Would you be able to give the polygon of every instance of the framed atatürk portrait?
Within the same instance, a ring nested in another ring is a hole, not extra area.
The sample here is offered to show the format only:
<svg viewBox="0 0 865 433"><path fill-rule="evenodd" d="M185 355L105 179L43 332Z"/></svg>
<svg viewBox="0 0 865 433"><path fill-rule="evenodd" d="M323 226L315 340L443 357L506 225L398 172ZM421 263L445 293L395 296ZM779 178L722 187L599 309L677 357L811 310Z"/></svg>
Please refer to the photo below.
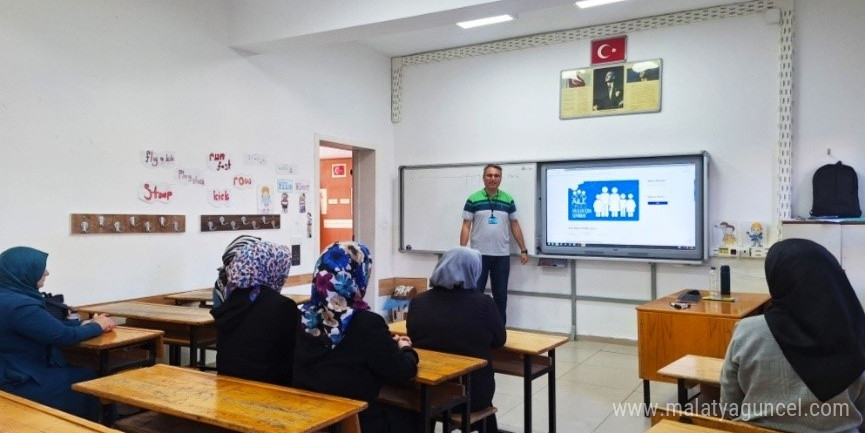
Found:
<svg viewBox="0 0 865 433"><path fill-rule="evenodd" d="M661 107L661 59L603 65L593 68L574 69L562 71L560 77L560 119L564 119L650 112L659 112Z"/></svg>
<svg viewBox="0 0 865 433"><path fill-rule="evenodd" d="M347 170L346 164L342 163L344 164L332 164L331 167L332 172L331 176L334 178L339 178L346 177L347 173L346 174Z"/></svg>

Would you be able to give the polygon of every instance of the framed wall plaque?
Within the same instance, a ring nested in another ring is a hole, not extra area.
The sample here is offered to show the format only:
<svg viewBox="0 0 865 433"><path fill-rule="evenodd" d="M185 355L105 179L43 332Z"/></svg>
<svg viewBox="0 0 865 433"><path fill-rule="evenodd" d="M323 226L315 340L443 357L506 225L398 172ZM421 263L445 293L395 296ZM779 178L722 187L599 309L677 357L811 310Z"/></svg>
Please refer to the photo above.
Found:
<svg viewBox="0 0 865 433"><path fill-rule="evenodd" d="M661 75L662 63L661 59L656 59L577 69L563 70L560 75L560 119L567 119L652 112L659 112L661 108Z"/></svg>

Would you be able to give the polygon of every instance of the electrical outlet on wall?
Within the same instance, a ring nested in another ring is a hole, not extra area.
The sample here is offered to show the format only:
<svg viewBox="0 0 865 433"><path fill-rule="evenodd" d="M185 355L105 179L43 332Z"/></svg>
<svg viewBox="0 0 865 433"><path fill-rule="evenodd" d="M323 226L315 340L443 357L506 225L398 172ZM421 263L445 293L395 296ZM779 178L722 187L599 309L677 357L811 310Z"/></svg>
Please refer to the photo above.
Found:
<svg viewBox="0 0 865 433"><path fill-rule="evenodd" d="M749 247L741 247L737 245L732 246L724 246L716 247L712 249L712 256L719 257L738 257L744 255L748 255L747 251Z"/></svg>
<svg viewBox="0 0 865 433"><path fill-rule="evenodd" d="M759 258L762 257L766 257L767 253L768 253L769 247L749 247L750 258L751 257L755 257Z"/></svg>

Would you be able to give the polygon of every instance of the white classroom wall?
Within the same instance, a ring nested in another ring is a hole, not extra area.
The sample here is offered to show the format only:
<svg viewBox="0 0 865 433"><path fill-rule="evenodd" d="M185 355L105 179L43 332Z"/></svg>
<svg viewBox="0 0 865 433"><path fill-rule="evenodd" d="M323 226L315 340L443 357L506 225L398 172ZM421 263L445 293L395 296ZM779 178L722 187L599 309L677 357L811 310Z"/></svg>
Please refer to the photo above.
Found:
<svg viewBox="0 0 865 433"><path fill-rule="evenodd" d="M326 50L296 50L288 54L246 57L228 47L225 36L228 3L199 0L139 2L110 0L54 1L0 1L0 129L3 175L0 250L17 245L33 246L50 253L48 267L51 273L45 291L63 293L70 304L76 305L212 286L223 247L237 235L231 232L200 233L200 214L257 213L255 190L231 190L235 201L231 208L216 208L207 203L205 188L175 184L173 204L146 203L137 197L141 181L171 181L171 170L151 170L139 163L140 150L173 151L178 166L198 167L209 178L217 179L203 164L209 152L223 151L234 157L234 168L241 174L253 169L239 161L246 153L265 154L270 162L296 165L298 174L286 177L311 183L307 204L314 216L318 209L315 153L316 133L353 140L375 147L381 161L388 164L393 132L389 117L389 58L357 45L345 45ZM185 234L70 235L70 213L102 213L181 214L187 217ZM302 263L291 270L292 274L310 273L318 253L313 239L292 237L289 217L282 216L282 229L250 232L267 240L302 246ZM256 169L260 179L276 182L274 165L266 173ZM389 215L390 202L381 202L379 214ZM385 183L380 194L388 197L391 184ZM382 260L380 271L389 273L388 260ZM382 236L383 251L390 243Z"/></svg>
<svg viewBox="0 0 865 433"><path fill-rule="evenodd" d="M706 149L711 156L709 220L768 221L777 227L776 187L779 91L779 26L758 14L628 33L627 60L662 59L662 112L572 120L558 120L558 71L589 66L588 40L408 67L403 70L402 121L395 125L395 152L398 165L554 160L639 155L690 153ZM857 104L864 90L847 77L861 69L865 61L842 49L865 34L865 2L850 0L825 2L801 1L795 2L795 32L794 93L806 101L794 100L793 215L806 215L810 204L810 176L825 160L813 142L832 141L833 154L865 172L865 152L860 144L865 127ZM575 329L571 329L571 306L568 300L513 295L509 300L509 326L636 340L635 305L604 302L577 301ZM647 263L576 261L574 285L577 295L634 300L651 298L651 270ZM703 287L707 282L708 266L731 265L733 291L766 292L762 260L714 258L704 266L657 264L657 295L662 295L687 287ZM567 295L572 287L569 270L521 266L513 261L510 289ZM404 254L395 261L395 268L427 267L431 258ZM845 75L826 93L827 72ZM459 224L459 208L441 216ZM818 99L820 111L810 110ZM429 148L438 149L433 153L420 151Z"/></svg>
<svg viewBox="0 0 865 433"><path fill-rule="evenodd" d="M794 116L797 125L793 132L795 142L792 191L794 203L793 216L808 216L812 201L811 181L814 171L822 165L840 160L856 169L859 176L860 204L865 205L865 198L862 194L865 189L865 110L861 107L865 97L865 86L859 85L858 81L865 67L865 58L850 51L865 39L865 0L833 0L829 1L799 0L796 4L796 17L794 70L796 79ZM826 155L827 149L831 149L831 156Z"/></svg>
<svg viewBox="0 0 865 433"><path fill-rule="evenodd" d="M233 233L200 234L196 224L200 214L221 213L201 197L183 196L173 205L146 204L137 198L136 188L146 175L137 159L141 149L170 150L191 161L216 147L238 153L265 153L275 161L297 163L300 177L314 181L315 134L363 143L377 150L375 276L428 276L436 257L397 253L398 233L397 169L399 165L580 158L708 151L712 157L710 218L774 220L773 182L777 136L778 25L764 23L758 14L628 34L628 59L664 59L662 112L566 121L558 120L558 72L588 65L588 41L584 41L406 68L401 123L390 123L390 59L353 43L251 56L227 47L233 2L199 0L139 2L130 0L0 0L0 143L4 183L0 190L0 247L30 245L50 252L48 291L62 291L74 305L210 286L220 254ZM810 178L816 168L829 161L826 148L865 175L865 117L860 107L865 91L854 79L865 64L852 47L865 36L865 2L858 0L796 0L795 4L793 215L805 215L810 207ZM186 214L188 232L178 235L70 236L68 214L81 212ZM646 299L650 296L649 266L644 263L578 261L575 285L578 295ZM576 332L581 335L637 339L634 305L579 301ZM570 305L567 300L513 296L509 305L510 326L571 332ZM571 287L570 270L514 266L510 286L519 290L567 294ZM658 295L706 282L706 266L657 265ZM765 292L761 260L712 259L712 265L731 264L734 290ZM304 241L304 263L291 274L310 273L316 251ZM292 243L287 229L255 232L270 240ZM244 195L230 213L256 213L252 199ZM431 218L459 218L459 209L442 210Z"/></svg>

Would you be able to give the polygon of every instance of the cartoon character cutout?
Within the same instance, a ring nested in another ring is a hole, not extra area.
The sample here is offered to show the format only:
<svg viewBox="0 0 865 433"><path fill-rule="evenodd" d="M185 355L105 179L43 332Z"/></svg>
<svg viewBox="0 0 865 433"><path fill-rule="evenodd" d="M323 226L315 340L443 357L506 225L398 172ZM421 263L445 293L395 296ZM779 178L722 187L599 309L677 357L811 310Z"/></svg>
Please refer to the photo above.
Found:
<svg viewBox="0 0 865 433"><path fill-rule="evenodd" d="M719 227L722 231L723 235L722 240L723 245L728 246L733 246L737 245L737 240L735 234L735 226L726 222L720 222Z"/></svg>
<svg viewBox="0 0 865 433"><path fill-rule="evenodd" d="M282 212L287 214L289 202L288 194L284 191L281 195L281 202Z"/></svg>
<svg viewBox="0 0 865 433"><path fill-rule="evenodd" d="M755 222L750 225L750 230L746 232L750 239L752 247L763 247L763 233L764 229L762 224L759 222Z"/></svg>
<svg viewBox="0 0 865 433"><path fill-rule="evenodd" d="M271 200L269 187L265 186L261 186L260 203L261 207L260 212L263 213L270 213Z"/></svg>

